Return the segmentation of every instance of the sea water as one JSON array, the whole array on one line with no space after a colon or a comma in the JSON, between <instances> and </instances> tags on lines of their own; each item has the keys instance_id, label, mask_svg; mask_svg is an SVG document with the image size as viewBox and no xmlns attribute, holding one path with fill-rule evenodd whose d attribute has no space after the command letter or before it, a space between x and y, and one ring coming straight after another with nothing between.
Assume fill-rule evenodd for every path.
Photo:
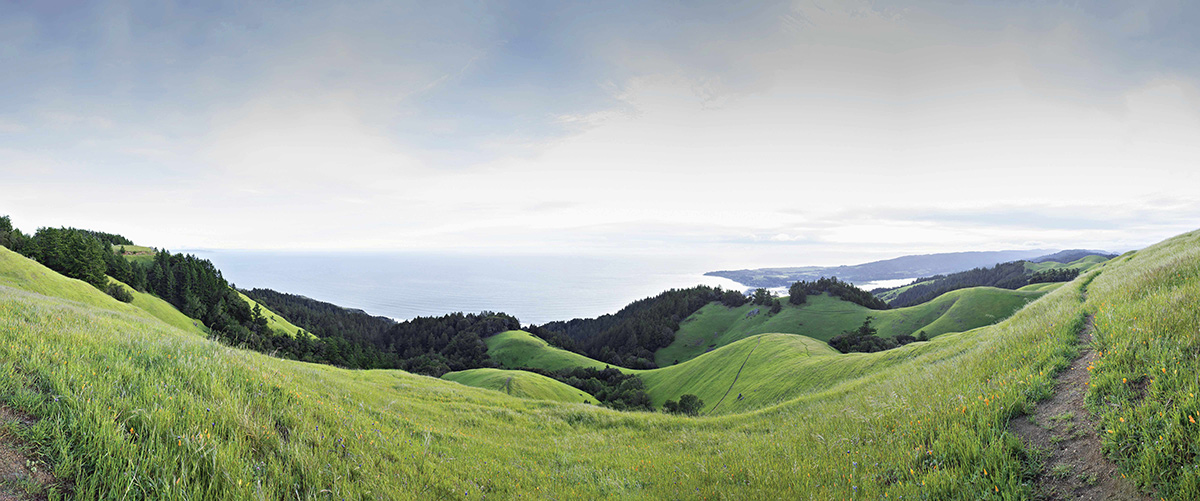
<instances>
[{"instance_id":1,"label":"sea water","mask_svg":"<svg viewBox=\"0 0 1200 501\"><path fill-rule=\"evenodd\" d=\"M701 284L742 291L747 287L725 278L703 276L715 266L701 257L651 256L490 255L414 253L233 251L193 250L187 252L212 261L228 281L242 289L269 288L401 320L458 312L498 311L516 316L524 324L598 316L615 312L632 301L655 295L671 288L685 288Z\"/></svg>"}]
</instances>

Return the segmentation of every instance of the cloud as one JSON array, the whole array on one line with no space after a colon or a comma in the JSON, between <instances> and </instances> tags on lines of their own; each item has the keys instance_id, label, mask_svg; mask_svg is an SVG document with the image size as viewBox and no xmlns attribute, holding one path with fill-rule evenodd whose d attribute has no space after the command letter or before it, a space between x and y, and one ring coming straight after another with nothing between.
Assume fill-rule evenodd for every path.
<instances>
[{"instance_id":1,"label":"cloud","mask_svg":"<svg viewBox=\"0 0 1200 501\"><path fill-rule=\"evenodd\" d=\"M226 3L97 4L68 8L45 2L0 7L0 81L0 183L31 195L19 203L23 215L67 218L85 210L97 225L136 219L163 245L229 246L504 247L578 249L718 249L723 253L816 253L819 246L845 254L900 246L921 249L1134 241L1185 229L1197 214L1191 189L1198 181L1197 5L1187 2L1146 3L806 1L792 2L498 2L470 5L448 2L301 2L287 5Z\"/></svg>"}]
</instances>

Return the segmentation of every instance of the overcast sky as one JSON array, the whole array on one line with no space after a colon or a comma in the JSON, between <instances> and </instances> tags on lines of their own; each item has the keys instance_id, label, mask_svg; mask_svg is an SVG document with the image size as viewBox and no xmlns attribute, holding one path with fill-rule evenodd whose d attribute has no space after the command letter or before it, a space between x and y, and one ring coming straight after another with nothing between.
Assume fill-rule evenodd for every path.
<instances>
[{"instance_id":1,"label":"overcast sky","mask_svg":"<svg viewBox=\"0 0 1200 501\"><path fill-rule=\"evenodd\" d=\"M91 3L29 1L0 5L0 214L11 214L17 227L76 226L122 233L139 243L174 248L365 249L456 249L474 252L588 252L712 254L728 265L840 264L921 252L1031 248L1133 249L1200 226L1200 13L1198 2L893 2L885 1L711 2L281 2L250 6L212 2Z\"/></svg>"}]
</instances>

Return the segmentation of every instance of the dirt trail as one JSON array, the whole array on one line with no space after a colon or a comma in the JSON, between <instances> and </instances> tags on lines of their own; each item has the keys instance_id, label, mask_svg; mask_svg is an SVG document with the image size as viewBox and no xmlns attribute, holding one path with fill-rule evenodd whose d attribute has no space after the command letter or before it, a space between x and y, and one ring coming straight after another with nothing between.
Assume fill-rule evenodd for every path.
<instances>
[{"instance_id":1,"label":"dirt trail","mask_svg":"<svg viewBox=\"0 0 1200 501\"><path fill-rule=\"evenodd\" d=\"M47 487L55 482L46 465L31 458L27 453L27 449L15 435L9 430L9 426L30 426L37 422L30 417L4 406L0 405L0 501L21 501L46 499L45 494L29 494L29 491L44 492Z\"/></svg>"},{"instance_id":2,"label":"dirt trail","mask_svg":"<svg viewBox=\"0 0 1200 501\"><path fill-rule=\"evenodd\" d=\"M1039 403L1033 415L1013 420L1010 424L1010 430L1017 435L1032 449L1044 451L1044 463L1035 488L1035 499L1058 500L1148 500L1153 498L1139 492L1132 483L1122 477L1116 466L1103 455L1096 427L1084 405L1084 397L1090 377L1088 368L1098 357L1091 348L1093 324L1090 315L1079 335L1079 344L1083 353L1057 379L1056 391L1050 398Z\"/></svg>"},{"instance_id":3,"label":"dirt trail","mask_svg":"<svg viewBox=\"0 0 1200 501\"><path fill-rule=\"evenodd\" d=\"M748 353L746 357L726 392L713 408L708 411L708 415L715 411L732 390L750 357L761 342L762 338L759 337L754 347Z\"/></svg>"}]
</instances>

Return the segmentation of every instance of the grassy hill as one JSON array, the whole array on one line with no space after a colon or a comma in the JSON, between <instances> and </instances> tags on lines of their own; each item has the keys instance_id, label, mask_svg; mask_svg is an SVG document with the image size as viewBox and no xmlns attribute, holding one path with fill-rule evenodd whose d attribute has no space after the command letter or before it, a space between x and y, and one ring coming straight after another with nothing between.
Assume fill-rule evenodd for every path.
<instances>
[{"instance_id":1,"label":"grassy hill","mask_svg":"<svg viewBox=\"0 0 1200 501\"><path fill-rule=\"evenodd\" d=\"M881 336L914 335L923 330L930 336L963 331L992 324L1010 315L1041 295L1040 291L1013 291L988 287L978 287L949 292L932 301L911 307L888 310L875 310L825 295L810 295L806 304L797 306L786 303L782 311L773 315L767 314L767 308L748 304L737 308L730 308L715 303L706 306L683 321L673 343L656 352L656 363L661 367L688 360L708 351L756 334L769 333L784 333L799 334L825 341L845 331L855 329L870 315ZM748 316L753 309L760 309L760 314Z\"/></svg>"},{"instance_id":2,"label":"grassy hill","mask_svg":"<svg viewBox=\"0 0 1200 501\"><path fill-rule=\"evenodd\" d=\"M586 367L602 369L609 365L582 355L552 346L544 340L524 331L507 331L490 336L484 340L488 347L488 355L503 367L510 368L537 368L547 370L555 370L576 367Z\"/></svg>"},{"instance_id":3,"label":"grassy hill","mask_svg":"<svg viewBox=\"0 0 1200 501\"><path fill-rule=\"evenodd\" d=\"M144 246L132 245L112 245L113 252L119 252L124 249L124 257L131 262L152 262L157 251L153 248Z\"/></svg>"},{"instance_id":4,"label":"grassy hill","mask_svg":"<svg viewBox=\"0 0 1200 501\"><path fill-rule=\"evenodd\" d=\"M1029 273L1051 270L1052 269L1076 269L1082 272L1086 271L1105 262L1108 258L1098 255L1091 255L1066 263L1061 263L1052 261L1040 262L1041 263L1026 262L1025 266Z\"/></svg>"},{"instance_id":5,"label":"grassy hill","mask_svg":"<svg viewBox=\"0 0 1200 501\"><path fill-rule=\"evenodd\" d=\"M260 308L263 315L268 320L268 327L277 332L294 338L299 331L311 337L316 337L315 335L307 331L296 326L285 318L273 312L266 307L255 301L238 290L238 295L249 304L252 310L256 305Z\"/></svg>"},{"instance_id":6,"label":"grassy hill","mask_svg":"<svg viewBox=\"0 0 1200 501\"><path fill-rule=\"evenodd\" d=\"M151 294L139 292L131 287L108 276L108 281L122 285L134 297L130 304L145 311L153 316L174 327L203 336L208 336L203 323L185 315L168 302Z\"/></svg>"},{"instance_id":7,"label":"grassy hill","mask_svg":"<svg viewBox=\"0 0 1200 501\"><path fill-rule=\"evenodd\" d=\"M823 342L803 336L786 334L761 334L738 341L714 351L674 366L644 371L634 371L645 381L647 392L655 406L659 407L667 400L676 400L683 394L696 394L705 404L703 413L711 415L739 412L767 407L832 384L842 379L844 374L831 366L837 364L837 352Z\"/></svg>"},{"instance_id":8,"label":"grassy hill","mask_svg":"<svg viewBox=\"0 0 1200 501\"><path fill-rule=\"evenodd\" d=\"M548 377L527 371L482 368L452 372L443 375L442 379L453 381L469 386L499 391L516 397L563 402L571 402L599 404L590 394Z\"/></svg>"},{"instance_id":9,"label":"grassy hill","mask_svg":"<svg viewBox=\"0 0 1200 501\"><path fill-rule=\"evenodd\" d=\"M1066 263L1051 261L1045 261L1037 263L1027 261L1023 264L1027 275L1032 274L1036 272L1062 268L1077 269L1082 273L1106 261L1109 258L1099 255L1091 255ZM886 302L890 302L898 296L923 282L914 282L914 283L882 292L875 296ZM1040 289L1030 289L1023 287L1017 290L1042 290Z\"/></svg>"},{"instance_id":10,"label":"grassy hill","mask_svg":"<svg viewBox=\"0 0 1200 501\"><path fill-rule=\"evenodd\" d=\"M1101 414L1105 449L1134 481L1154 485L1157 497L1182 500L1200 497L1200 460L1197 455L1197 335L1200 330L1200 235L1197 231L1104 264L1069 285L1060 286L997 325L941 336L927 343L879 353L808 356L791 378L774 378L774 385L807 384L812 389L758 411L696 418L649 413L623 413L588 405L531 400L397 371L353 371L283 360L220 345L174 328L135 309L110 308L100 291L68 290L46 275L0 284L0 401L41 421L19 432L77 498L227 499L286 498L666 498L1029 499L1037 456L1008 431L1009 423L1054 389L1054 376L1076 354L1076 335L1088 313L1095 313L1101 359L1094 368L1088 399ZM770 336L729 345L756 358ZM8 251L0 248L0 267L12 265ZM41 292L74 294L70 301ZM667 369L683 371L702 359Z\"/></svg>"},{"instance_id":11,"label":"grassy hill","mask_svg":"<svg viewBox=\"0 0 1200 501\"><path fill-rule=\"evenodd\" d=\"M1050 282L1046 283L1029 284L1016 290L1031 292L1050 292L1064 285L1064 282Z\"/></svg>"}]
</instances>

